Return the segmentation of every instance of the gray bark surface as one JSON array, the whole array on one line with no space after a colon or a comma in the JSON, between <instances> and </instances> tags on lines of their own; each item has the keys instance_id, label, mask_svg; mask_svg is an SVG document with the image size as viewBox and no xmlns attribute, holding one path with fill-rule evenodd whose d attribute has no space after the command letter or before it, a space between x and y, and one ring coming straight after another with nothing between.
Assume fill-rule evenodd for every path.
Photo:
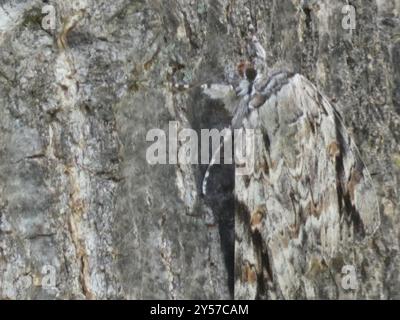
<instances>
[{"instance_id":1,"label":"gray bark surface","mask_svg":"<svg viewBox=\"0 0 400 320\"><path fill-rule=\"evenodd\" d=\"M251 0L113 0L48 1L30 0L1 0L0 5L0 299L152 299L305 298L365 298L400 299L400 261L399 257L400 221L399 196L400 172L400 0L353 0L357 15L356 29L351 32L342 28L342 8L349 1ZM278 239L267 263L258 254L271 249L269 238L275 225L258 223L260 238L254 243L248 221L238 219L238 199L250 197L235 177L233 164L213 168L207 196L201 196L201 184L206 165L150 165L146 160L146 134L152 128L168 129L169 121L177 121L180 129L225 128L232 119L222 102L208 99L197 85L207 82L229 83L236 77L236 65L244 59L248 42L246 7L250 12L260 41L266 51L269 70L288 69L301 76L295 88L300 91L303 85L324 96L328 105L334 107L343 118L346 133L354 142L375 186L379 210L372 205L359 211L366 230L345 243L340 242L333 221L327 218L323 223L333 230L323 250L311 239L301 248L289 253L295 258L283 262L285 239ZM282 91L259 108L264 128L269 130L280 122L270 117L271 101L281 94L280 103L299 106L300 102ZM359 289L344 293L340 287L341 266L353 263L358 271ZM46 3L56 8L56 30L42 29L42 8ZM56 286L50 289L42 286L43 268L48 264L56 269ZM315 188L336 179L336 167L317 174ZM280 142L286 133L279 131L272 134L276 155L293 152ZM282 193L283 215L291 209L286 188ZM190 91L177 91L173 83L192 83ZM302 154L304 161L317 158L316 149ZM315 145L326 151L325 141L316 140ZM371 194L361 192L360 196L373 203ZM339 210L333 207L330 217L335 217ZM347 159L355 162L353 149ZM351 172L345 172L343 178L351 179ZM238 245L238 235L247 240ZM268 223L281 223L280 217ZM329 205L338 199L326 199ZM377 231L373 219L379 222Z\"/></svg>"}]
</instances>

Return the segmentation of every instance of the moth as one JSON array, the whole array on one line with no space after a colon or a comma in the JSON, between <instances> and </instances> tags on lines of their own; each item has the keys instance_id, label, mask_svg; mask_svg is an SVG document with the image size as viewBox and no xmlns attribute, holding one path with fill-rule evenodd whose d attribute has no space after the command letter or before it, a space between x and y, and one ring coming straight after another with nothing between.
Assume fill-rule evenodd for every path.
<instances>
[{"instance_id":1,"label":"moth","mask_svg":"<svg viewBox=\"0 0 400 320\"><path fill-rule=\"evenodd\" d=\"M359 286L358 290L348 293L341 289L341 274L343 266L352 265L357 270L362 269L362 256L368 254L370 262L375 252L369 246L380 226L379 203L371 176L353 140L347 131L340 113L316 87L302 75L283 70L271 71L267 68L265 51L254 32L249 48L249 60L240 64L238 70L242 78L237 88L224 84L203 85L203 92L212 99L222 100L233 112L231 129L255 130L254 157L249 159L251 170L248 174L235 174L235 299L293 299L338 298L372 290ZM203 179L202 192L207 194L207 182L215 162L214 156ZM374 278L373 271L364 270L368 277ZM240 170L239 164L235 164L235 172ZM228 133L224 140L232 138ZM250 24L249 29L254 31L254 27ZM248 12L248 22L252 20Z\"/></svg>"}]
</instances>

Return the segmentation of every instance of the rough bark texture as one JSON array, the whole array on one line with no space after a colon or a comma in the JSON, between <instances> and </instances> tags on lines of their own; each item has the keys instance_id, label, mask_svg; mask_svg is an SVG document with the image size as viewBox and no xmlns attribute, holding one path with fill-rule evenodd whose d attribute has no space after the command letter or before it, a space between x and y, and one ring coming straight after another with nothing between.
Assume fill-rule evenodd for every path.
<instances>
[{"instance_id":1,"label":"rough bark texture","mask_svg":"<svg viewBox=\"0 0 400 320\"><path fill-rule=\"evenodd\" d=\"M311 1L289 0L169 0L82 0L75 3L59 0L1 0L0 8L0 299L83 298L91 299L120 298L228 298L234 296L245 298L400 298L399 248L400 106L400 0ZM229 82L234 76L237 63L245 57L248 31L244 8L249 8L260 40L267 52L268 65L272 69L286 68L309 79L316 87L301 79L293 90L300 90L304 83L327 98L326 103L338 110L372 177L379 205L379 229L369 238L370 231L353 234L362 241L341 243L334 221L323 220L323 225L334 230L323 250L304 252L305 248L323 245L311 239L293 254L294 260L283 261L284 251L279 250L286 240L281 238L276 253L268 242L271 225L261 222L258 240L254 241L252 228L244 228L249 221L234 220L234 180L234 167L228 165L214 168L208 197L201 197L201 182L206 166L161 165L151 166L146 162L146 133L153 128L168 130L168 121L177 121L180 128L224 128L231 120L222 103L209 101L196 86L187 92L176 92L171 83ZM354 264L359 272L359 291L350 293L340 291L337 277L343 264ZM244 260L238 254L234 262L234 223L248 238L249 247L235 246L250 256L248 268L255 268L255 281L251 271L242 272ZM351 32L342 28L342 7L349 2L357 9L357 27ZM46 31L41 26L43 4L53 5L57 11L56 31ZM48 289L40 286L44 264L56 267L56 288ZM327 188L326 181L336 181L338 170L331 162L332 171L313 171L314 178ZM324 149L328 141L313 141L322 148L303 153L305 160L318 158L317 152ZM283 154L289 146L277 144L282 135L270 135L276 154ZM341 196L336 188L326 207L338 205ZM282 190L282 203L290 210L290 190ZM278 124L265 110L265 129ZM341 182L351 181L351 173L345 164ZM268 248L268 262L259 257ZM367 174L363 170L355 179L360 180ZM274 107L270 101L259 110ZM372 199L358 200L360 207ZM286 104L300 105L296 99ZM282 88L282 99L289 99ZM344 142L338 150L351 145ZM238 283L249 278L251 283ZM239 191L239 198L247 195Z\"/></svg>"}]
</instances>

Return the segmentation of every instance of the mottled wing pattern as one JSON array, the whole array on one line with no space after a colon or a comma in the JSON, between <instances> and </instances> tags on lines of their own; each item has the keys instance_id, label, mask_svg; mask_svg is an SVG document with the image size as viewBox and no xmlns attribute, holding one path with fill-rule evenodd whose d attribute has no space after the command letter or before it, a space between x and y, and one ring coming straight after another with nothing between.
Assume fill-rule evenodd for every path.
<instances>
[{"instance_id":1,"label":"mottled wing pattern","mask_svg":"<svg viewBox=\"0 0 400 320\"><path fill-rule=\"evenodd\" d=\"M356 254L347 248L359 248L369 241L381 223L377 197L369 173L362 160L339 115L328 101L306 78L297 74L279 73L263 82L258 81L254 95L261 93L265 99L264 103L251 111L245 120L244 127L256 129L255 156L252 162L253 170L249 175L236 175L235 186L236 203L235 298L310 298L317 297L338 298L338 292L320 292L326 289L318 287L318 283L335 282L339 288L338 277L344 264L358 264ZM324 281L315 281L322 276Z\"/></svg>"}]
</instances>

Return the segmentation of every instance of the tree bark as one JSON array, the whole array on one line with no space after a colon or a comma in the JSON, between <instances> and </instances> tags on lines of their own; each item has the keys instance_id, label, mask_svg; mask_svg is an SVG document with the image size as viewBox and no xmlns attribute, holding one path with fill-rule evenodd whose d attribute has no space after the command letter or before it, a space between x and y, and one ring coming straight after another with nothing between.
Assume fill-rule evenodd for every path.
<instances>
[{"instance_id":1,"label":"tree bark","mask_svg":"<svg viewBox=\"0 0 400 320\"><path fill-rule=\"evenodd\" d=\"M38 0L5 0L0 8L0 299L144 299L311 298L400 298L399 256L400 98L400 0L355 0L356 26L354 30L344 30L342 8L349 1L251 0L153 0L75 1L48 0L47 4L56 8L55 30L48 30L42 26L44 3ZM261 223L260 242L252 242L252 229L245 228L248 221L238 220L239 205L236 198L247 196L235 183L234 165L224 165L213 169L208 195L202 198L201 183L207 165L151 165L146 161L147 133L156 127L167 131L171 121L176 121L179 129L225 128L232 119L222 102L208 100L198 85L206 82L228 83L235 77L237 64L246 57L249 32L245 8L250 10L252 22L266 52L269 70L287 69L311 81L312 85L342 116L348 134L360 151L360 157L371 175L379 208L379 229L358 246L332 239L330 247L342 253L325 260L304 249L315 247L311 239L290 261L281 262L282 252L268 252L269 262L257 268L257 253L269 250L267 227ZM359 285L357 290L343 291L340 285L342 266L355 265ZM247 238L250 248L238 244L238 231ZM177 91L175 83L189 83L191 90ZM51 287L45 284L53 269L56 281ZM337 171L332 171L333 177L314 177L322 183L335 178ZM247 265L239 251L255 258ZM256 280L250 283L241 281L250 277L254 268ZM282 189L282 197L290 192Z\"/></svg>"}]
</instances>

